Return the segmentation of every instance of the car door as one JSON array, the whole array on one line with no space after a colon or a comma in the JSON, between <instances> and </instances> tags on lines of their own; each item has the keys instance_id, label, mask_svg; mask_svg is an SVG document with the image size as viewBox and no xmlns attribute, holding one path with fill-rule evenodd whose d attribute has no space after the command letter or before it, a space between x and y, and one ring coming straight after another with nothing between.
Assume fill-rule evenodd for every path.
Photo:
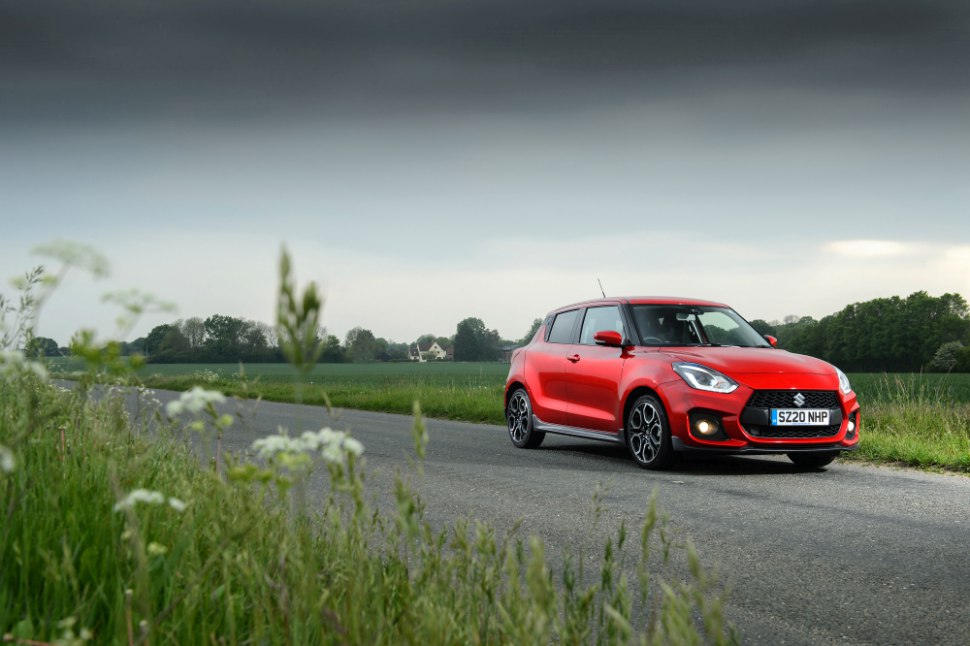
<instances>
[{"instance_id":1,"label":"car door","mask_svg":"<svg viewBox=\"0 0 970 646\"><path fill-rule=\"evenodd\" d=\"M582 310L574 309L555 314L545 338L529 347L527 364L528 370L526 379L530 387L532 401L533 413L543 422L561 425L566 423L566 409L568 401L565 374L566 353L573 347L577 326Z\"/></svg>"},{"instance_id":2,"label":"car door","mask_svg":"<svg viewBox=\"0 0 970 646\"><path fill-rule=\"evenodd\" d=\"M565 378L569 403L566 410L566 425L578 428L617 434L623 424L620 402L620 384L626 360L626 354L623 348L597 345L593 337L596 332L611 330L619 332L625 340L628 336L620 306L614 304L586 308L581 325L578 343L571 345L566 355Z\"/></svg>"}]
</instances>

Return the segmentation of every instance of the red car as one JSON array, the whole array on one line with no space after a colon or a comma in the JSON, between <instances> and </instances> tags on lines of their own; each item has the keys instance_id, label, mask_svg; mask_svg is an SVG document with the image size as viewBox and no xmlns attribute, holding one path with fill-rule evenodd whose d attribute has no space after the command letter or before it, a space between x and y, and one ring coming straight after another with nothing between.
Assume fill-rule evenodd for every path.
<instances>
[{"instance_id":1,"label":"red car","mask_svg":"<svg viewBox=\"0 0 970 646\"><path fill-rule=\"evenodd\" d=\"M744 454L786 454L797 465L813 469L827 465L843 451L856 449L859 441L859 404L845 374L825 361L776 348L775 338L761 335L730 307L714 302L668 297L660 298L607 298L566 306L550 312L529 344L514 351L505 392L505 411L511 441L519 448L538 448L547 432L626 445L638 466L656 470L673 465L680 453L691 451Z\"/></svg>"}]
</instances>

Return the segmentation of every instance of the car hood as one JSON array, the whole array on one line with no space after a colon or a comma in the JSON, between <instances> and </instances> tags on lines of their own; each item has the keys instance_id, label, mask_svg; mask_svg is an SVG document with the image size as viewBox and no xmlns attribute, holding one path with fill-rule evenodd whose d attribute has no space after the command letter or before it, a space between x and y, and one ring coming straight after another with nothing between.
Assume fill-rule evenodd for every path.
<instances>
[{"instance_id":1,"label":"car hood","mask_svg":"<svg viewBox=\"0 0 970 646\"><path fill-rule=\"evenodd\" d=\"M785 375L792 377L799 375L814 375L812 382L819 384L814 387L838 387L838 378L832 365L819 359L778 349L766 348L720 347L690 347L664 350L673 360L698 363L719 371L735 379L759 388L766 379L771 380L774 375Z\"/></svg>"}]
</instances>

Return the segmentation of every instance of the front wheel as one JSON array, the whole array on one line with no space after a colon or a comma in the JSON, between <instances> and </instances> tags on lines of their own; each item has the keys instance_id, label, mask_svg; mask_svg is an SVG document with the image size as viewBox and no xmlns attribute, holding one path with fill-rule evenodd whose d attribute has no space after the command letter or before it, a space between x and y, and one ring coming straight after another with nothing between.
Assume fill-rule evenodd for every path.
<instances>
[{"instance_id":1,"label":"front wheel","mask_svg":"<svg viewBox=\"0 0 970 646\"><path fill-rule=\"evenodd\" d=\"M838 452L833 452L816 452L794 453L787 454L788 457L796 466L808 469L818 469L828 465L834 461L838 455Z\"/></svg>"},{"instance_id":2,"label":"front wheel","mask_svg":"<svg viewBox=\"0 0 970 646\"><path fill-rule=\"evenodd\" d=\"M519 448L537 448L543 441L545 433L534 429L533 418L529 396L523 388L517 388L510 396L506 410L507 424L510 438L515 446Z\"/></svg>"},{"instance_id":3,"label":"front wheel","mask_svg":"<svg viewBox=\"0 0 970 646\"><path fill-rule=\"evenodd\" d=\"M654 395L643 395L636 399L626 419L626 437L628 450L638 466L648 469L663 469L672 466L677 460L677 455L672 447L669 426L664 408L661 402Z\"/></svg>"}]
</instances>

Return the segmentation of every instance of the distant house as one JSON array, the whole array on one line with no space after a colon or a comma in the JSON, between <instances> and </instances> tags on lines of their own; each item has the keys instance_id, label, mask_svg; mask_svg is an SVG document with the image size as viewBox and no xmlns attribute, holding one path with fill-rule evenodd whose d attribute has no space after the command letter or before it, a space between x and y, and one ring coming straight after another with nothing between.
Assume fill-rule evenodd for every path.
<instances>
[{"instance_id":1,"label":"distant house","mask_svg":"<svg viewBox=\"0 0 970 646\"><path fill-rule=\"evenodd\" d=\"M412 344L409 348L409 360L423 362L429 360L442 360L452 357L450 348L448 349L442 347L436 341L426 345L420 346L417 344Z\"/></svg>"}]
</instances>

